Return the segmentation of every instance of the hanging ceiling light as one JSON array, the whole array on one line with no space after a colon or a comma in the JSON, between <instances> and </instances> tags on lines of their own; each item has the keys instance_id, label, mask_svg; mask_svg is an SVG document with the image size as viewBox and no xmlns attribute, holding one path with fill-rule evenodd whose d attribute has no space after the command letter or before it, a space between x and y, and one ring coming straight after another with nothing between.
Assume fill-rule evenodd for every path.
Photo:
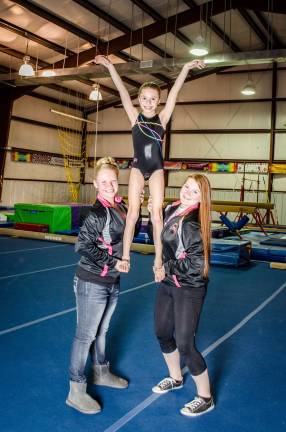
<instances>
[{"instance_id":1,"label":"hanging ceiling light","mask_svg":"<svg viewBox=\"0 0 286 432\"><path fill-rule=\"evenodd\" d=\"M32 66L32 65L29 64L30 57L27 55L25 55L23 59L24 63L20 66L19 71L19 75L25 77L30 77L35 75L35 72Z\"/></svg>"},{"instance_id":2,"label":"hanging ceiling light","mask_svg":"<svg viewBox=\"0 0 286 432\"><path fill-rule=\"evenodd\" d=\"M99 90L99 84L95 84L94 83L93 88L89 96L89 100L94 101L99 101L103 99L101 94Z\"/></svg>"},{"instance_id":3,"label":"hanging ceiling light","mask_svg":"<svg viewBox=\"0 0 286 432\"><path fill-rule=\"evenodd\" d=\"M196 37L195 41L190 50L190 53L194 55L195 56L203 56L208 54L209 52L206 42L202 35L200 35Z\"/></svg>"},{"instance_id":4,"label":"hanging ceiling light","mask_svg":"<svg viewBox=\"0 0 286 432\"><path fill-rule=\"evenodd\" d=\"M256 91L255 87L252 81L248 81L248 83L242 88L241 93L242 94L248 96L253 95L257 92Z\"/></svg>"}]
</instances>

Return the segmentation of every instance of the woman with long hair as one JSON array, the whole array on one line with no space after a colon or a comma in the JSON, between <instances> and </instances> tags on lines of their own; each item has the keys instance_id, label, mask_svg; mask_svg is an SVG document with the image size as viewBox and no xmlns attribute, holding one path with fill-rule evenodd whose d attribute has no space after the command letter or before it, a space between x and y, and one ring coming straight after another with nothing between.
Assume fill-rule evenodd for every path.
<instances>
[{"instance_id":1,"label":"woman with long hair","mask_svg":"<svg viewBox=\"0 0 286 432\"><path fill-rule=\"evenodd\" d=\"M164 271L158 291L155 309L155 331L165 360L169 371L169 376L158 383L152 390L156 393L164 393L181 388L183 384L183 378L180 363L181 357L188 368L196 386L197 395L180 410L181 414L192 417L203 414L215 408L211 392L207 367L203 357L196 347L195 338L200 315L207 289L210 252L210 230L211 210L210 185L207 177L198 173L189 176L180 190L180 200L166 208L164 227L162 233L163 257L163 265Z\"/></svg>"}]
</instances>

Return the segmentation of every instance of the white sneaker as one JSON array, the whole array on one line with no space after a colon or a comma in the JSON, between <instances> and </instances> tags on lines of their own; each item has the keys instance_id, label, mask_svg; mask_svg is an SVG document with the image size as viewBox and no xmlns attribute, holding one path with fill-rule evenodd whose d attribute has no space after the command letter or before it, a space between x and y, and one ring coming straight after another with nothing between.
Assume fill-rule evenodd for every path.
<instances>
[{"instance_id":1,"label":"white sneaker","mask_svg":"<svg viewBox=\"0 0 286 432\"><path fill-rule=\"evenodd\" d=\"M177 381L174 379L170 377L166 377L168 378L165 378L152 388L152 391L155 393L161 394L166 393L170 391L179 389L183 387L183 378L181 381Z\"/></svg>"},{"instance_id":2,"label":"white sneaker","mask_svg":"<svg viewBox=\"0 0 286 432\"><path fill-rule=\"evenodd\" d=\"M180 411L182 415L193 417L201 415L206 413L211 410L215 408L214 402L212 396L211 398L207 403L202 397L196 396L195 399L186 404L185 405Z\"/></svg>"}]
</instances>

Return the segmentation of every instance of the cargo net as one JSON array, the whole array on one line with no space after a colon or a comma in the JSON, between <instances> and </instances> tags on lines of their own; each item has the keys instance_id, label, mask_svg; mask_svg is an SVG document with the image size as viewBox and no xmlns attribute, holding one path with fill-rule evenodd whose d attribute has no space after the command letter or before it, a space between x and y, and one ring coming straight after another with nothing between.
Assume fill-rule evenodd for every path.
<instances>
[{"instance_id":1,"label":"cargo net","mask_svg":"<svg viewBox=\"0 0 286 432\"><path fill-rule=\"evenodd\" d=\"M57 130L63 157L63 165L65 169L65 174L71 201L74 202L79 202L80 186L84 179L83 180L87 158L87 146L94 135L94 122L89 121L81 117L82 113L71 114L71 111L61 107L61 110L51 109L51 110L57 117Z\"/></svg>"}]
</instances>

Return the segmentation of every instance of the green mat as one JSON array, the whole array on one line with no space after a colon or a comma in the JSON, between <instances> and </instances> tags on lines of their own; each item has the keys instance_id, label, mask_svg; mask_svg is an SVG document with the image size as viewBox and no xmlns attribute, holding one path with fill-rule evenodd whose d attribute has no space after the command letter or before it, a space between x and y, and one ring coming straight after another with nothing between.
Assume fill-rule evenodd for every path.
<instances>
[{"instance_id":1,"label":"green mat","mask_svg":"<svg viewBox=\"0 0 286 432\"><path fill-rule=\"evenodd\" d=\"M71 207L66 205L40 204L21 203L17 203L14 207L15 207L15 222L30 223L41 224L45 224L49 225L49 232L54 233L58 231L62 231L71 230Z\"/></svg>"}]
</instances>

